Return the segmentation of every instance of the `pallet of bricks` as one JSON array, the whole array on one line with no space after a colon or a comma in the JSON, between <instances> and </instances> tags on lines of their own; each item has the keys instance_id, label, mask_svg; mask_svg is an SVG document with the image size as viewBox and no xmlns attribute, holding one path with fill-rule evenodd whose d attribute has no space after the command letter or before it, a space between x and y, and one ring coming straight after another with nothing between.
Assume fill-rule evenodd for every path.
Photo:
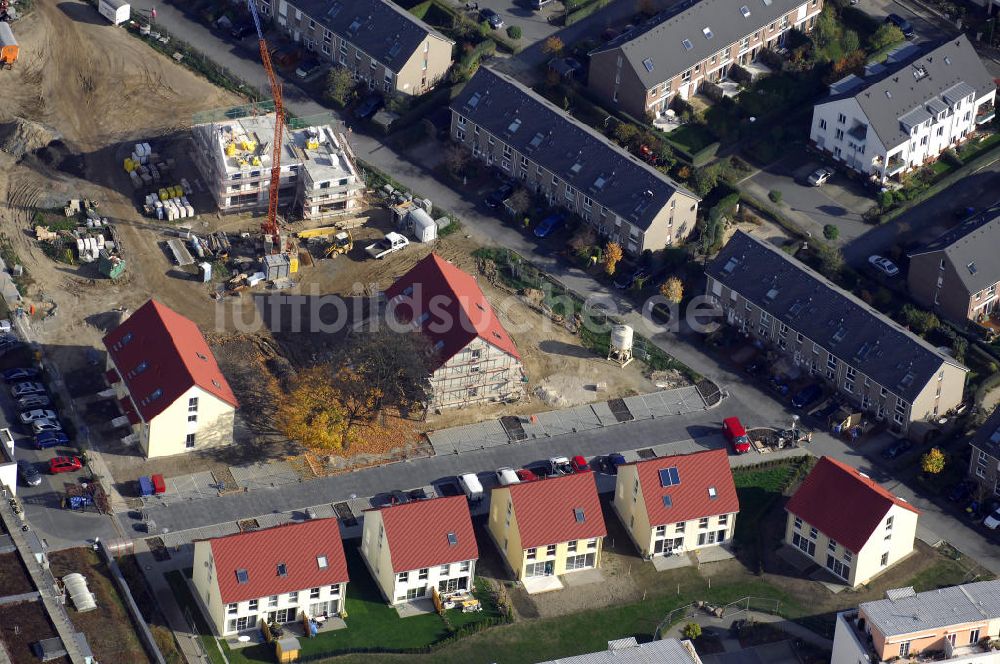
<instances>
[{"instance_id":1,"label":"pallet of bricks","mask_svg":"<svg viewBox=\"0 0 1000 664\"><path fill-rule=\"evenodd\" d=\"M191 186L183 177L179 183L163 186L174 166L174 159L161 159L148 142L135 144L132 154L124 160L124 167L130 178L135 189L155 189L156 191L145 196L144 207L146 214L162 220L173 220L194 217L194 210L186 197L191 193Z\"/></svg>"}]
</instances>

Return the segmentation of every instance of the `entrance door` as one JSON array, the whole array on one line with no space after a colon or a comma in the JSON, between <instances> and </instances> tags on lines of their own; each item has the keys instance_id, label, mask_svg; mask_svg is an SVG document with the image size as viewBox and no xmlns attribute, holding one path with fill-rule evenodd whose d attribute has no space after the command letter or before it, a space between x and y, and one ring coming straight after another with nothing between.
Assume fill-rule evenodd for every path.
<instances>
[{"instance_id":1,"label":"entrance door","mask_svg":"<svg viewBox=\"0 0 1000 664\"><path fill-rule=\"evenodd\" d=\"M554 573L554 561L544 561L530 564L526 566L526 576L529 577L552 576Z\"/></svg>"}]
</instances>

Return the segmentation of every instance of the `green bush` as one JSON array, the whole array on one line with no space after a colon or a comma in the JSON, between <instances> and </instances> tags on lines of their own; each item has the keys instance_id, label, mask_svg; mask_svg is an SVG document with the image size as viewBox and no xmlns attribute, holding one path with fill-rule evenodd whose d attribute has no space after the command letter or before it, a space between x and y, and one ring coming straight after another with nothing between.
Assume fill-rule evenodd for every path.
<instances>
[{"instance_id":1,"label":"green bush","mask_svg":"<svg viewBox=\"0 0 1000 664\"><path fill-rule=\"evenodd\" d=\"M780 204L782 200L783 196L781 191L777 190L771 190L768 194L769 199L776 204Z\"/></svg>"},{"instance_id":2,"label":"green bush","mask_svg":"<svg viewBox=\"0 0 1000 664\"><path fill-rule=\"evenodd\" d=\"M517 40L521 39L522 35L522 30L520 26L516 26L512 25L507 28L506 32L508 36L512 39Z\"/></svg>"},{"instance_id":3,"label":"green bush","mask_svg":"<svg viewBox=\"0 0 1000 664\"><path fill-rule=\"evenodd\" d=\"M839 228L832 224L827 224L824 226L823 233L825 238L832 241L838 239L839 235Z\"/></svg>"},{"instance_id":4,"label":"green bush","mask_svg":"<svg viewBox=\"0 0 1000 664\"><path fill-rule=\"evenodd\" d=\"M569 26L578 22L595 13L610 4L611 0L594 0L594 1L571 13L567 13L565 20L565 25Z\"/></svg>"}]
</instances>

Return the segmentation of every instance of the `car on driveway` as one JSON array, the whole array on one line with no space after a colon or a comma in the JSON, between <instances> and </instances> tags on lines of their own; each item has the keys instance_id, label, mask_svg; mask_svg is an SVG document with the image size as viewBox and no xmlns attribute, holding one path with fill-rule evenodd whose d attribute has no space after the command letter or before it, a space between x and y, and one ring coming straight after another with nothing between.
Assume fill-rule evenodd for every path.
<instances>
[{"instance_id":1,"label":"car on driveway","mask_svg":"<svg viewBox=\"0 0 1000 664\"><path fill-rule=\"evenodd\" d=\"M807 181L810 185L818 187L824 184L833 176L834 172L833 170L827 167L821 167L808 176Z\"/></svg>"},{"instance_id":2,"label":"car on driveway","mask_svg":"<svg viewBox=\"0 0 1000 664\"><path fill-rule=\"evenodd\" d=\"M78 457L62 456L58 456L49 460L49 470L51 474L55 474L79 471L82 467L81 461Z\"/></svg>"},{"instance_id":3,"label":"car on driveway","mask_svg":"<svg viewBox=\"0 0 1000 664\"><path fill-rule=\"evenodd\" d=\"M534 229L534 234L536 237L543 238L547 237L552 234L555 230L561 226L565 219L565 216L561 213L555 213L543 219Z\"/></svg>"},{"instance_id":4,"label":"car on driveway","mask_svg":"<svg viewBox=\"0 0 1000 664\"><path fill-rule=\"evenodd\" d=\"M548 460L549 475L565 475L572 474L573 470L568 458L563 456L558 457L553 457Z\"/></svg>"},{"instance_id":5,"label":"car on driveway","mask_svg":"<svg viewBox=\"0 0 1000 664\"><path fill-rule=\"evenodd\" d=\"M372 94L365 99L354 111L355 118L364 119L369 119L375 115L384 104L382 97L376 94Z\"/></svg>"},{"instance_id":6,"label":"car on driveway","mask_svg":"<svg viewBox=\"0 0 1000 664\"><path fill-rule=\"evenodd\" d=\"M319 72L322 65L318 59L310 57L301 62L295 72L297 77L301 80L307 79Z\"/></svg>"},{"instance_id":7,"label":"car on driveway","mask_svg":"<svg viewBox=\"0 0 1000 664\"><path fill-rule=\"evenodd\" d=\"M501 16L495 11L489 8L483 8L480 13L480 20L487 22L492 29L497 30L503 27L504 22Z\"/></svg>"},{"instance_id":8,"label":"car on driveway","mask_svg":"<svg viewBox=\"0 0 1000 664\"><path fill-rule=\"evenodd\" d=\"M22 479L27 486L38 486L41 482L41 476L34 464L24 459L17 460L17 469Z\"/></svg>"},{"instance_id":9,"label":"car on driveway","mask_svg":"<svg viewBox=\"0 0 1000 664\"><path fill-rule=\"evenodd\" d=\"M631 288L637 280L648 278L648 271L643 268L638 268L633 271L628 272L618 277L614 283L615 288L623 290Z\"/></svg>"},{"instance_id":10,"label":"car on driveway","mask_svg":"<svg viewBox=\"0 0 1000 664\"><path fill-rule=\"evenodd\" d=\"M63 427L59 421L55 419L40 419L38 420L34 420L31 424L33 434L38 434L46 432L62 431Z\"/></svg>"},{"instance_id":11,"label":"car on driveway","mask_svg":"<svg viewBox=\"0 0 1000 664\"><path fill-rule=\"evenodd\" d=\"M2 375L4 381L8 382L38 377L40 374L40 370L33 368L13 368L3 371L1 375Z\"/></svg>"},{"instance_id":12,"label":"car on driveway","mask_svg":"<svg viewBox=\"0 0 1000 664\"><path fill-rule=\"evenodd\" d=\"M803 388L794 395L791 402L792 406L797 409L805 409L814 404L819 400L822 395L823 391L820 385L813 383Z\"/></svg>"},{"instance_id":13,"label":"car on driveway","mask_svg":"<svg viewBox=\"0 0 1000 664\"><path fill-rule=\"evenodd\" d=\"M18 398L29 395L36 394L45 394L45 386L38 382L20 382L11 387L11 393L13 397Z\"/></svg>"},{"instance_id":14,"label":"car on driveway","mask_svg":"<svg viewBox=\"0 0 1000 664\"><path fill-rule=\"evenodd\" d=\"M626 463L625 457L619 453L611 453L604 456L601 460L601 465L604 473L616 475L618 471L618 467Z\"/></svg>"},{"instance_id":15,"label":"car on driveway","mask_svg":"<svg viewBox=\"0 0 1000 664\"><path fill-rule=\"evenodd\" d=\"M504 486L520 483L520 480L513 468L509 467L502 467L496 471L496 478L499 485Z\"/></svg>"},{"instance_id":16,"label":"car on driveway","mask_svg":"<svg viewBox=\"0 0 1000 664\"><path fill-rule=\"evenodd\" d=\"M540 478L533 472L533 471L527 468L523 468L516 470L516 475L520 482L525 482L534 481Z\"/></svg>"},{"instance_id":17,"label":"car on driveway","mask_svg":"<svg viewBox=\"0 0 1000 664\"><path fill-rule=\"evenodd\" d=\"M20 413L20 419L22 423L27 424L38 420L49 419L54 419L58 416L53 410L37 409L35 410L31 410Z\"/></svg>"},{"instance_id":18,"label":"car on driveway","mask_svg":"<svg viewBox=\"0 0 1000 664\"><path fill-rule=\"evenodd\" d=\"M904 438L892 444L883 451L881 456L888 460L893 460L904 454L912 447L912 443Z\"/></svg>"},{"instance_id":19,"label":"car on driveway","mask_svg":"<svg viewBox=\"0 0 1000 664\"><path fill-rule=\"evenodd\" d=\"M1000 507L999 507L993 511L984 519L983 523L988 529L992 530L996 530L999 525L1000 527Z\"/></svg>"},{"instance_id":20,"label":"car on driveway","mask_svg":"<svg viewBox=\"0 0 1000 664\"><path fill-rule=\"evenodd\" d=\"M870 264L874 268L886 276L893 277L899 273L899 269L890 259L877 255L871 255L868 260Z\"/></svg>"},{"instance_id":21,"label":"car on driveway","mask_svg":"<svg viewBox=\"0 0 1000 664\"><path fill-rule=\"evenodd\" d=\"M584 457L580 455L572 457L571 466L574 473L579 473L590 472L591 470L590 466Z\"/></svg>"},{"instance_id":22,"label":"car on driveway","mask_svg":"<svg viewBox=\"0 0 1000 664\"><path fill-rule=\"evenodd\" d=\"M485 197L484 204L491 209L497 209L513 194L514 188L511 184L505 183Z\"/></svg>"},{"instance_id":23,"label":"car on driveway","mask_svg":"<svg viewBox=\"0 0 1000 664\"><path fill-rule=\"evenodd\" d=\"M891 13L885 18L885 23L890 23L898 27L905 37L908 39L914 37L914 29L908 20L895 13Z\"/></svg>"},{"instance_id":24,"label":"car on driveway","mask_svg":"<svg viewBox=\"0 0 1000 664\"><path fill-rule=\"evenodd\" d=\"M723 429L725 436L732 446L735 453L742 454L749 452L751 448L750 442L743 426L738 417L730 417L723 420Z\"/></svg>"},{"instance_id":25,"label":"car on driveway","mask_svg":"<svg viewBox=\"0 0 1000 664\"><path fill-rule=\"evenodd\" d=\"M16 402L18 409L24 410L44 407L50 405L51 401L47 395L41 394L34 394L19 398Z\"/></svg>"},{"instance_id":26,"label":"car on driveway","mask_svg":"<svg viewBox=\"0 0 1000 664\"><path fill-rule=\"evenodd\" d=\"M34 440L34 447L40 450L61 445L69 444L69 438L64 432L58 431L47 431L35 435Z\"/></svg>"}]
</instances>

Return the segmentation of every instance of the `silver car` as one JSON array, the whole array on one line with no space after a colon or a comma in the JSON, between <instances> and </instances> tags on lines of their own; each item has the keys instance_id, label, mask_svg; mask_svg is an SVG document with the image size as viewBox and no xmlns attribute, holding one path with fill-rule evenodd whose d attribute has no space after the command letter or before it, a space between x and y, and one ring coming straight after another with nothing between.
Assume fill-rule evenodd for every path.
<instances>
[{"instance_id":1,"label":"silver car","mask_svg":"<svg viewBox=\"0 0 1000 664\"><path fill-rule=\"evenodd\" d=\"M821 167L812 173L808 178L808 183L813 186L820 186L827 182L834 173L832 169L825 167Z\"/></svg>"},{"instance_id":2,"label":"silver car","mask_svg":"<svg viewBox=\"0 0 1000 664\"><path fill-rule=\"evenodd\" d=\"M11 389L11 393L13 397L18 398L28 395L39 394L45 394L45 386L38 382L22 382L14 385Z\"/></svg>"},{"instance_id":3,"label":"silver car","mask_svg":"<svg viewBox=\"0 0 1000 664\"><path fill-rule=\"evenodd\" d=\"M54 420L58 415L52 410L37 409L23 412L20 415L21 422L27 424L39 420L47 420L45 419Z\"/></svg>"},{"instance_id":4,"label":"silver car","mask_svg":"<svg viewBox=\"0 0 1000 664\"><path fill-rule=\"evenodd\" d=\"M32 430L34 434L38 434L50 431L62 431L63 427L59 421L55 419L40 419L32 422Z\"/></svg>"},{"instance_id":5,"label":"silver car","mask_svg":"<svg viewBox=\"0 0 1000 664\"><path fill-rule=\"evenodd\" d=\"M22 397L17 400L16 404L18 408L23 410L27 409L38 408L49 406L51 402L48 396L43 394L36 394Z\"/></svg>"}]
</instances>

